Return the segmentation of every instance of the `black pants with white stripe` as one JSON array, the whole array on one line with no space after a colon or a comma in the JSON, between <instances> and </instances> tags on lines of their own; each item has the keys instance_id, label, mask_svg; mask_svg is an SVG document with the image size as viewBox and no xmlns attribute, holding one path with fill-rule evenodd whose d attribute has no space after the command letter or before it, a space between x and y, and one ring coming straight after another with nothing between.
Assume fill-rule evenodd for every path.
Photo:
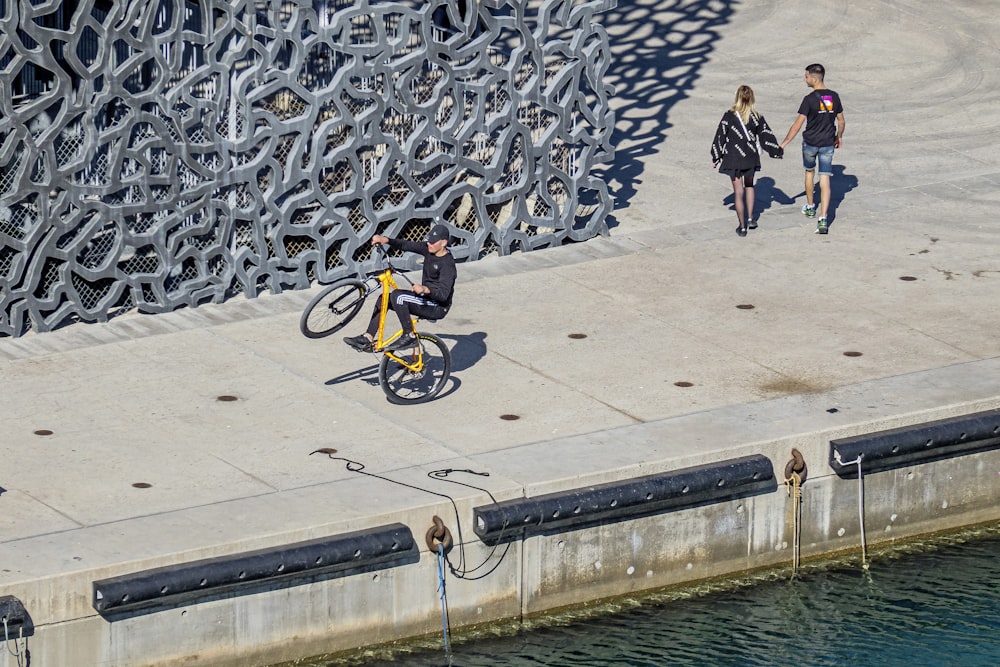
<instances>
[{"instance_id":1,"label":"black pants with white stripe","mask_svg":"<svg viewBox=\"0 0 1000 667\"><path fill-rule=\"evenodd\" d=\"M409 290L395 290L390 294L389 303L390 308L397 314L403 331L412 334L412 317L417 317L423 319L441 319L447 314L447 310L436 302L427 298L420 296ZM372 317L368 326L367 333L374 337L377 332L380 314L380 303L377 301Z\"/></svg>"}]
</instances>

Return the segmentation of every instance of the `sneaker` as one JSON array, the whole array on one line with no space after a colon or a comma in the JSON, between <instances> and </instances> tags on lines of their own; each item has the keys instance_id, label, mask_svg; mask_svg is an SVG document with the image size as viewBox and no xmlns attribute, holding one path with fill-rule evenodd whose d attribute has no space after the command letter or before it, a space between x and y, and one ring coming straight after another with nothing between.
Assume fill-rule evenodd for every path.
<instances>
[{"instance_id":1,"label":"sneaker","mask_svg":"<svg viewBox=\"0 0 1000 667\"><path fill-rule=\"evenodd\" d=\"M738 226L735 231L740 237L744 237L747 235L747 231L746 227L742 226Z\"/></svg>"},{"instance_id":2,"label":"sneaker","mask_svg":"<svg viewBox=\"0 0 1000 667\"><path fill-rule=\"evenodd\" d=\"M356 350L362 352L368 352L373 350L373 341L369 340L364 334L356 336L343 338L344 342Z\"/></svg>"},{"instance_id":3,"label":"sneaker","mask_svg":"<svg viewBox=\"0 0 1000 667\"><path fill-rule=\"evenodd\" d=\"M748 223L748 229L752 230L756 230L758 227L758 225L755 219L751 219Z\"/></svg>"},{"instance_id":4,"label":"sneaker","mask_svg":"<svg viewBox=\"0 0 1000 667\"><path fill-rule=\"evenodd\" d=\"M818 234L824 234L824 235L828 233L828 222L826 218L821 218L818 220L816 232Z\"/></svg>"},{"instance_id":5,"label":"sneaker","mask_svg":"<svg viewBox=\"0 0 1000 667\"><path fill-rule=\"evenodd\" d=\"M394 351L413 347L418 344L417 338L411 334L402 336L383 348L383 351Z\"/></svg>"},{"instance_id":6,"label":"sneaker","mask_svg":"<svg viewBox=\"0 0 1000 667\"><path fill-rule=\"evenodd\" d=\"M806 216L811 218L816 216L816 204L810 205L807 204L802 207L802 213Z\"/></svg>"}]
</instances>

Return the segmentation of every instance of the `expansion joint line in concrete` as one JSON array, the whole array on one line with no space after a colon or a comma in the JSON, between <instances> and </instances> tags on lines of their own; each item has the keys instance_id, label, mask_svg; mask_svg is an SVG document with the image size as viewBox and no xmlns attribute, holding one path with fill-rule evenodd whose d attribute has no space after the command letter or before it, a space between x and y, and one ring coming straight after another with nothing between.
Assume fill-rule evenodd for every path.
<instances>
[{"instance_id":1,"label":"expansion joint line in concrete","mask_svg":"<svg viewBox=\"0 0 1000 667\"><path fill-rule=\"evenodd\" d=\"M273 492L277 492L280 490L261 478L243 469L237 465L231 462L226 459L216 455L211 456L223 464L232 468L256 482L266 487Z\"/></svg>"},{"instance_id":2,"label":"expansion joint line in concrete","mask_svg":"<svg viewBox=\"0 0 1000 667\"><path fill-rule=\"evenodd\" d=\"M960 347L949 341L933 335L902 321L899 321L891 317L886 317L886 326L891 324L901 330L904 329L911 331L915 334L933 341L962 354L967 355L970 361L982 361L983 357L978 356L974 353ZM869 312L876 313L872 309L861 307Z\"/></svg>"},{"instance_id":3,"label":"expansion joint line in concrete","mask_svg":"<svg viewBox=\"0 0 1000 667\"><path fill-rule=\"evenodd\" d=\"M495 352L492 352L501 358L542 377L556 384L567 387L578 392L637 423L645 423L645 420L626 411L578 388L567 384L536 368L528 364L524 364L515 358Z\"/></svg>"},{"instance_id":4,"label":"expansion joint line in concrete","mask_svg":"<svg viewBox=\"0 0 1000 667\"><path fill-rule=\"evenodd\" d=\"M21 491L24 495L62 517L73 523L78 528L84 528L85 524L39 498L36 497L25 491ZM63 530L59 530L57 531L52 531L52 533L66 532ZM38 535L33 535L30 537L38 537ZM69 530L75 530L76 528L72 528ZM18 540L11 540L12 542Z\"/></svg>"},{"instance_id":5,"label":"expansion joint line in concrete","mask_svg":"<svg viewBox=\"0 0 1000 667\"><path fill-rule=\"evenodd\" d=\"M237 339L231 338L217 331L213 328L203 330L209 335L224 343L238 348L245 353L285 374L303 382L310 386L315 386L315 379L302 372L293 369L268 356L263 355L256 349ZM354 409L363 410L373 414L370 408L355 399L351 399L338 392L337 395L351 402ZM272 396L272 407L275 396Z\"/></svg>"}]
</instances>

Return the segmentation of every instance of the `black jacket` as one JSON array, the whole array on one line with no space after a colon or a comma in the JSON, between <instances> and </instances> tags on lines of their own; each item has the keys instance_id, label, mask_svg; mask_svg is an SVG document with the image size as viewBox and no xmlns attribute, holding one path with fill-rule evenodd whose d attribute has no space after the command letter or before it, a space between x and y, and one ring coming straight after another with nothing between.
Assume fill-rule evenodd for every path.
<instances>
[{"instance_id":1,"label":"black jacket","mask_svg":"<svg viewBox=\"0 0 1000 667\"><path fill-rule=\"evenodd\" d=\"M758 114L752 114L746 126L746 132L736 112L729 110L723 116L718 126L711 148L712 163L720 163L719 171L724 173L736 171L759 170L761 166L757 143L774 159L783 156L783 150L763 116Z\"/></svg>"},{"instance_id":2,"label":"black jacket","mask_svg":"<svg viewBox=\"0 0 1000 667\"><path fill-rule=\"evenodd\" d=\"M450 251L443 256L439 257L429 252L426 243L390 238L387 243L391 248L419 254L424 257L421 283L429 289L430 293L426 297L434 301L446 309L450 308L457 274L456 262Z\"/></svg>"}]
</instances>

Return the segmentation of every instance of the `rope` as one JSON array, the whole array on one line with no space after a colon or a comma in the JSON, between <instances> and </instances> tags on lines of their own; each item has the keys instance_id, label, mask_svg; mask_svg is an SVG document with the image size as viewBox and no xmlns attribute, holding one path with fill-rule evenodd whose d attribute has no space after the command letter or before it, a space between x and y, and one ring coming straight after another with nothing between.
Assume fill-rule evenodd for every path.
<instances>
[{"instance_id":1,"label":"rope","mask_svg":"<svg viewBox=\"0 0 1000 667\"><path fill-rule=\"evenodd\" d=\"M498 568L509 551L511 545L509 541L494 565L484 572L476 576L469 576L485 567L493 557L499 547L495 545L480 564L471 568L466 566L465 550L460 517L456 502L450 495L433 491L425 488L366 471L363 463L333 455L330 450L318 449L309 454L326 454L329 459L344 462L347 471L356 473L447 499L453 508L456 524L456 540L459 552L459 562L457 566L451 563L450 559L446 558L451 573L458 578L469 580L476 580L487 577ZM457 472L487 477L490 473L474 471L470 469L443 469L426 473L429 478L450 483L485 492L496 505L497 502L493 494L484 488L446 478L449 474Z\"/></svg>"},{"instance_id":2,"label":"rope","mask_svg":"<svg viewBox=\"0 0 1000 667\"><path fill-rule=\"evenodd\" d=\"M862 563L863 569L867 570L869 567L867 556L866 533L865 525L864 506L865 508L862 462L863 455L859 455L856 461L858 469L858 482L859 523L861 535L862 557Z\"/></svg>"},{"instance_id":3,"label":"rope","mask_svg":"<svg viewBox=\"0 0 1000 667\"><path fill-rule=\"evenodd\" d=\"M466 568L464 545L461 523L457 508L452 499L452 504L455 509L456 529L459 548L459 566L455 567L449 560L448 564L452 574L459 578L467 580L476 580L484 578L496 570L504 559L510 548L512 542L507 542L502 553L494 565L484 572L476 576L469 576L486 566L499 547L495 544L490 552L480 564L471 568ZM427 476L432 479L459 485L468 488L484 492L490 497L493 503L497 505L497 500L489 490L481 487L447 478L449 474L457 472L489 477L489 473L474 471L470 469L443 469L429 472Z\"/></svg>"},{"instance_id":4,"label":"rope","mask_svg":"<svg viewBox=\"0 0 1000 667\"><path fill-rule=\"evenodd\" d=\"M449 628L445 581L445 565L446 559L443 544L439 543L438 546L437 563L438 569L438 591L440 596L441 606L443 639L446 657L450 654L449 633Z\"/></svg>"},{"instance_id":5,"label":"rope","mask_svg":"<svg viewBox=\"0 0 1000 667\"><path fill-rule=\"evenodd\" d=\"M26 641L23 637L23 626L20 630L20 639L25 642L23 646L18 645L19 638L13 639L15 650L11 650L10 645L11 639L9 634L8 621L5 615L2 620L4 628L5 644L7 650L10 655L14 656L17 662L18 667L23 667L22 658L27 655Z\"/></svg>"},{"instance_id":6,"label":"rope","mask_svg":"<svg viewBox=\"0 0 1000 667\"><path fill-rule=\"evenodd\" d=\"M859 454L855 460L843 462L838 451L834 450L834 457L838 464L844 467L856 464L858 471L858 494L859 516L859 522L861 537L862 559L862 565L864 570L868 570L869 566L867 556L867 551L866 534L864 512L864 489L862 463L863 453Z\"/></svg>"},{"instance_id":7,"label":"rope","mask_svg":"<svg viewBox=\"0 0 1000 667\"><path fill-rule=\"evenodd\" d=\"M802 484L801 477L798 472L793 472L784 481L788 494L792 497L793 507L793 571L798 569L800 563L801 533L802 489Z\"/></svg>"}]
</instances>

